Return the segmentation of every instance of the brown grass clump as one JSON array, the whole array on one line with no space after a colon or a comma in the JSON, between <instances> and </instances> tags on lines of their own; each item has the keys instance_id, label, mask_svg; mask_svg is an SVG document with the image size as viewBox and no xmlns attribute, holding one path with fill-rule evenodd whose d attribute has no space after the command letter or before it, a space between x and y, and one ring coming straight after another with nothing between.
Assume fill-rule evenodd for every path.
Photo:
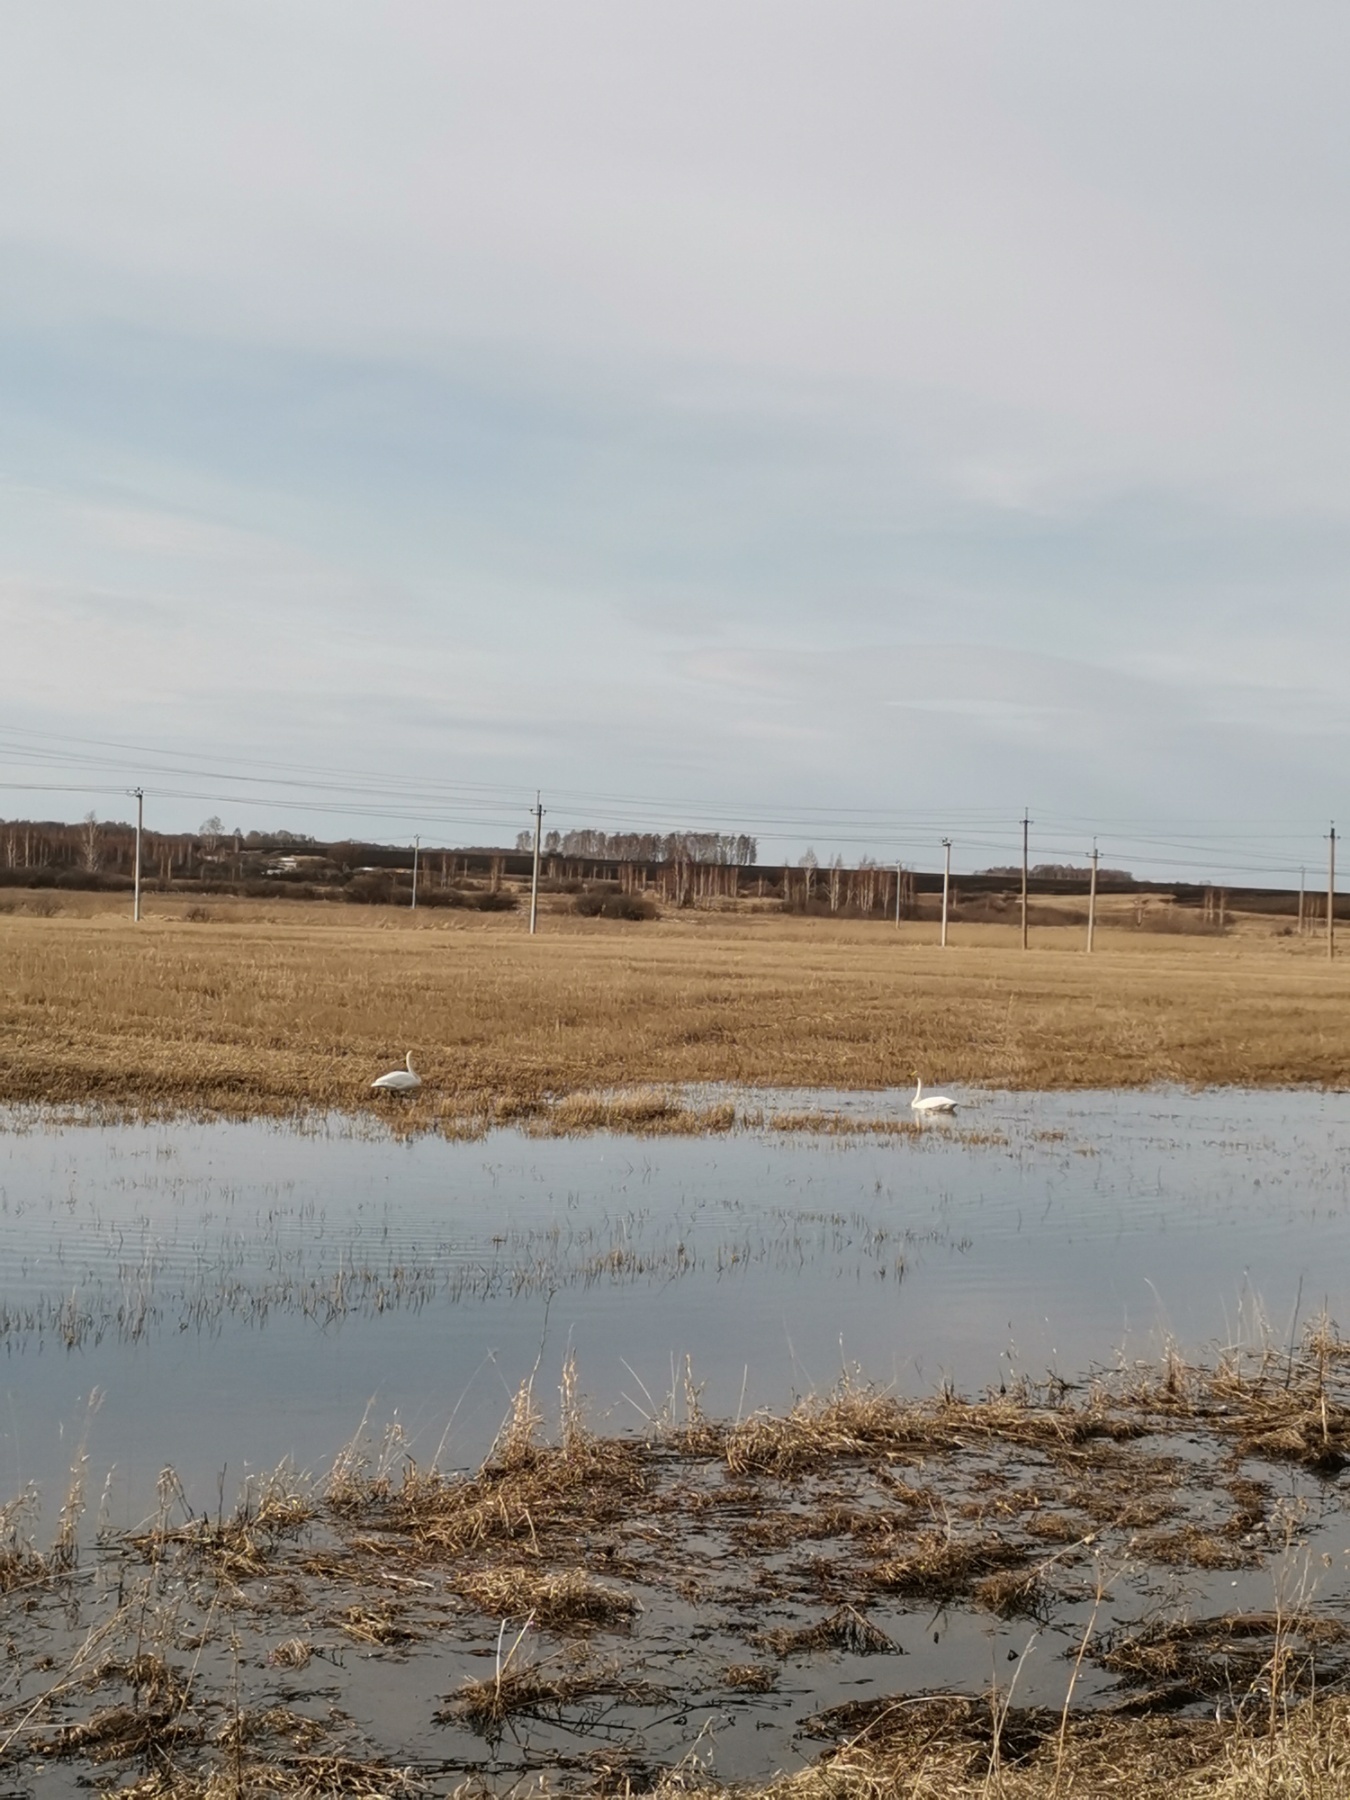
<instances>
[{"instance_id":1,"label":"brown grass clump","mask_svg":"<svg viewBox=\"0 0 1350 1800\"><path fill-rule=\"evenodd\" d=\"M776 1685L777 1679L775 1672L767 1665L738 1663L725 1666L719 1675L723 1685L734 1691L753 1693L770 1693Z\"/></svg>"},{"instance_id":2,"label":"brown grass clump","mask_svg":"<svg viewBox=\"0 0 1350 1800\"><path fill-rule=\"evenodd\" d=\"M57 1573L51 1560L38 1551L33 1536L33 1529L40 1507L38 1492L30 1486L0 1508L0 1596L43 1585Z\"/></svg>"},{"instance_id":3,"label":"brown grass clump","mask_svg":"<svg viewBox=\"0 0 1350 1800\"><path fill-rule=\"evenodd\" d=\"M1026 1551L995 1534L964 1538L937 1531L922 1533L908 1553L876 1564L871 1577L879 1589L935 1602L950 1601L975 1589L977 1583L986 1578L1003 1575L1027 1562ZM1007 1593L1012 1591L1008 1584L1000 1581L990 1593ZM1024 1588L1032 1578L1018 1578Z\"/></svg>"},{"instance_id":4,"label":"brown grass clump","mask_svg":"<svg viewBox=\"0 0 1350 1800\"><path fill-rule=\"evenodd\" d=\"M352 1447L339 1459L330 1488L330 1506L339 1517L364 1519L405 1540L409 1554L431 1561L451 1561L474 1551L520 1549L572 1565L592 1534L623 1516L628 1498L645 1490L649 1474L649 1454L637 1440L595 1438L585 1427L571 1358L562 1371L562 1441L546 1445L537 1436L542 1421L530 1378L518 1389L490 1455L475 1475L444 1475L405 1463L399 1486L391 1480L385 1458L372 1472ZM485 1566L475 1579L506 1592L507 1577ZM619 1601L604 1602L613 1611Z\"/></svg>"},{"instance_id":5,"label":"brown grass clump","mask_svg":"<svg viewBox=\"0 0 1350 1800\"><path fill-rule=\"evenodd\" d=\"M1235 1706L1254 1696L1260 1706L1269 1706L1271 1694L1288 1696L1341 1681L1346 1673L1347 1659L1335 1651L1346 1642L1347 1631L1340 1621L1306 1614L1252 1613L1154 1623L1138 1629L1109 1633L1088 1649L1100 1666L1120 1676L1128 1686L1145 1690L1147 1707L1186 1704L1217 1697Z\"/></svg>"},{"instance_id":6,"label":"brown grass clump","mask_svg":"<svg viewBox=\"0 0 1350 1800\"><path fill-rule=\"evenodd\" d=\"M474 1606L491 1617L501 1619L532 1618L538 1626L555 1629L623 1624L639 1610L636 1599L625 1591L596 1580L580 1569L553 1571L517 1564L480 1569L463 1578L459 1588Z\"/></svg>"},{"instance_id":7,"label":"brown grass clump","mask_svg":"<svg viewBox=\"0 0 1350 1800\"><path fill-rule=\"evenodd\" d=\"M109 1800L243 1800L337 1800L424 1800L429 1791L423 1777L413 1770L342 1755L303 1755L232 1758L227 1766L206 1769L163 1767L109 1794Z\"/></svg>"},{"instance_id":8,"label":"brown grass clump","mask_svg":"<svg viewBox=\"0 0 1350 1800\"><path fill-rule=\"evenodd\" d=\"M1091 1714L1068 1719L1056 1712L952 1696L918 1697L837 1710L820 1722L834 1730L850 1728L850 1741L806 1769L773 1778L751 1790L757 1800L1163 1800L1341 1800L1350 1787L1350 1703L1337 1699L1299 1705L1282 1714L1273 1730L1245 1729L1207 1718L1134 1720ZM703 1790L722 1799L731 1789Z\"/></svg>"},{"instance_id":9,"label":"brown grass clump","mask_svg":"<svg viewBox=\"0 0 1350 1800\"><path fill-rule=\"evenodd\" d=\"M1007 1568L982 1578L975 1583L972 1592L975 1602L984 1609L1003 1619L1022 1617L1043 1618L1047 1616L1047 1599L1042 1571Z\"/></svg>"},{"instance_id":10,"label":"brown grass clump","mask_svg":"<svg viewBox=\"0 0 1350 1800\"><path fill-rule=\"evenodd\" d=\"M208 930L154 910L137 928L117 911L73 908L56 917L9 914L0 933L0 1101L140 1112L267 1116L318 1110L374 1111L370 1080L413 1047L426 1085L408 1104L386 1103L379 1114L399 1129L481 1129L496 1119L554 1114L561 1129L688 1129L691 1122L647 1102L578 1100L557 1113L557 1097L623 1093L637 1072L655 1088L705 1083L854 1089L911 1085L916 1066L953 1083L1019 1088L1132 1086L1156 1082L1337 1085L1350 1073L1350 965L1325 963L1307 942L1238 935L1221 941L1117 933L1089 960L1064 931L1033 933L1033 953L1019 952L1013 927L967 927L945 952L933 945L931 927L716 915L670 917L636 935L556 920L534 941L513 917L366 913L291 906L278 918L224 905ZM693 1129L722 1128L710 1114Z\"/></svg>"},{"instance_id":11,"label":"brown grass clump","mask_svg":"<svg viewBox=\"0 0 1350 1800\"><path fill-rule=\"evenodd\" d=\"M759 1115L756 1122L775 1132L838 1136L843 1135L918 1136L924 1128L912 1118L858 1117L848 1114L809 1110Z\"/></svg>"},{"instance_id":12,"label":"brown grass clump","mask_svg":"<svg viewBox=\"0 0 1350 1800\"><path fill-rule=\"evenodd\" d=\"M305 1638L294 1636L275 1645L268 1655L268 1661L271 1666L294 1670L302 1669L307 1667L313 1655L313 1644Z\"/></svg>"},{"instance_id":13,"label":"brown grass clump","mask_svg":"<svg viewBox=\"0 0 1350 1800\"><path fill-rule=\"evenodd\" d=\"M755 1415L727 1433L725 1453L728 1466L735 1474L791 1475L828 1465L842 1457L917 1456L942 1453L983 1439L1040 1448L1068 1448L1099 1438L1117 1440L1138 1434L1143 1428L1094 1398L1084 1405L1043 1406L1026 1396L1007 1395L976 1402L945 1394L932 1401L907 1401L846 1380L828 1396L804 1398L785 1416Z\"/></svg>"},{"instance_id":14,"label":"brown grass clump","mask_svg":"<svg viewBox=\"0 0 1350 1800\"><path fill-rule=\"evenodd\" d=\"M655 1088L632 1093L611 1096L573 1093L524 1115L528 1130L535 1135L568 1135L601 1131L655 1135L699 1136L721 1133L733 1129L737 1121L735 1103L721 1102L705 1107L690 1107L668 1092Z\"/></svg>"},{"instance_id":15,"label":"brown grass clump","mask_svg":"<svg viewBox=\"0 0 1350 1800\"><path fill-rule=\"evenodd\" d=\"M143 1708L116 1704L96 1711L89 1719L65 1726L48 1738L34 1740L29 1748L37 1755L55 1758L81 1757L95 1764L138 1757L167 1757L180 1742L199 1739L199 1730L176 1705Z\"/></svg>"},{"instance_id":16,"label":"brown grass clump","mask_svg":"<svg viewBox=\"0 0 1350 1800\"><path fill-rule=\"evenodd\" d=\"M388 1603L375 1607L358 1603L343 1609L334 1615L332 1622L351 1640L359 1644L389 1646L414 1641L418 1634L407 1626L397 1608Z\"/></svg>"},{"instance_id":17,"label":"brown grass clump","mask_svg":"<svg viewBox=\"0 0 1350 1800\"><path fill-rule=\"evenodd\" d=\"M535 1664L518 1662L513 1654L488 1678L466 1681L460 1691L450 1698L438 1717L445 1721L460 1721L491 1740L512 1715L539 1714L557 1717L566 1709L600 1700L636 1706L648 1704L662 1696L648 1684L613 1666L597 1668L582 1660L570 1658Z\"/></svg>"},{"instance_id":18,"label":"brown grass clump","mask_svg":"<svg viewBox=\"0 0 1350 1800\"><path fill-rule=\"evenodd\" d=\"M844 1606L812 1625L793 1628L778 1628L756 1633L752 1641L782 1657L828 1650L836 1650L855 1655L898 1653L898 1647L892 1639L861 1612L851 1606Z\"/></svg>"},{"instance_id":19,"label":"brown grass clump","mask_svg":"<svg viewBox=\"0 0 1350 1800\"><path fill-rule=\"evenodd\" d=\"M1188 1524L1174 1530L1154 1532L1139 1537L1135 1542L1136 1553L1144 1560L1156 1565L1211 1570L1234 1569L1251 1566L1256 1559L1235 1548L1232 1541L1223 1539L1192 1524Z\"/></svg>"},{"instance_id":20,"label":"brown grass clump","mask_svg":"<svg viewBox=\"0 0 1350 1800\"><path fill-rule=\"evenodd\" d=\"M1027 1518L1025 1527L1030 1535L1049 1542L1062 1543L1078 1542L1091 1537L1092 1525L1087 1519L1049 1509L1035 1511Z\"/></svg>"},{"instance_id":21,"label":"brown grass clump","mask_svg":"<svg viewBox=\"0 0 1350 1800\"><path fill-rule=\"evenodd\" d=\"M1172 1418L1195 1419L1234 1439L1242 1454L1270 1460L1293 1462L1319 1474L1333 1475L1350 1465L1350 1402L1332 1379L1342 1358L1340 1343L1321 1320L1311 1327L1297 1352L1279 1351L1268 1345L1252 1356L1230 1355L1213 1367L1189 1367L1172 1351L1159 1367L1129 1373L1117 1383L1118 1398L1131 1405Z\"/></svg>"},{"instance_id":22,"label":"brown grass clump","mask_svg":"<svg viewBox=\"0 0 1350 1800\"><path fill-rule=\"evenodd\" d=\"M158 1484L159 1504L156 1516L146 1529L129 1534L127 1544L152 1563L159 1564L172 1555L187 1568L210 1568L220 1579L237 1581L260 1575L271 1566L281 1545L297 1536L315 1516L315 1506L285 1463L276 1470L247 1482L232 1515L211 1517L193 1512L177 1474L170 1467L162 1471ZM181 1510L186 1516L173 1524L173 1512Z\"/></svg>"}]
</instances>

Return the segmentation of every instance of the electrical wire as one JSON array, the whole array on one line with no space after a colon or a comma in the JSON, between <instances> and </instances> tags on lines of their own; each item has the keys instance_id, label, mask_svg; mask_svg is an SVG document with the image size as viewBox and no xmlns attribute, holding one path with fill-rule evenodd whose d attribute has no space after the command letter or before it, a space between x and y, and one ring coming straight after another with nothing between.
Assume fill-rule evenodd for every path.
<instances>
[{"instance_id":1,"label":"electrical wire","mask_svg":"<svg viewBox=\"0 0 1350 1800\"><path fill-rule=\"evenodd\" d=\"M0 768L13 777L31 769L34 779L0 779L0 791L108 796L143 788L150 799L356 820L383 828L381 835L463 831L483 833L519 830L533 807L533 792L509 783L484 783L249 757L232 758L228 767L206 754L114 739L73 736L0 726ZM932 859L942 836L955 839L962 859L1016 867L1021 857L1021 821L991 807L885 807L701 799L562 787L548 794L550 820L618 832L723 830L751 835L765 845L796 846L813 836L879 861ZM1133 814L1095 819L1080 814L1054 813L1035 821L1035 861L1084 865L1089 834L1116 864L1144 861L1152 871L1187 871L1208 880L1241 876L1291 878L1321 858L1317 835L1290 831L1287 820L1181 818L1165 822ZM107 778L120 770L129 780L116 786ZM61 772L67 780L36 779Z\"/></svg>"}]
</instances>

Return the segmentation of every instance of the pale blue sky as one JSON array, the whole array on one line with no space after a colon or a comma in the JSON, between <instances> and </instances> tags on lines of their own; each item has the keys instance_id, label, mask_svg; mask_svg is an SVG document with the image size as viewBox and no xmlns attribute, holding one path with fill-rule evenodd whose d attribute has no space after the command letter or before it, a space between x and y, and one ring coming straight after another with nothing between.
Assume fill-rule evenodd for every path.
<instances>
[{"instance_id":1,"label":"pale blue sky","mask_svg":"<svg viewBox=\"0 0 1350 1800\"><path fill-rule=\"evenodd\" d=\"M0 71L0 628L6 648L0 781L71 781L68 795L0 791L0 814L124 813L107 787L142 778L157 822L184 828L214 810L243 823L460 839L514 835L537 785L556 824L742 826L778 856L803 846L932 861L945 828L964 867L998 859L1026 802L1052 858L1100 833L1108 858L1208 874L1317 862L1327 818L1347 807L1350 507L1350 157L1341 96L1350 18L1333 6L892 4L479 7L22 0L6 12ZM289 789L243 783L260 762L296 774ZM145 745L127 756L63 741Z\"/></svg>"}]
</instances>

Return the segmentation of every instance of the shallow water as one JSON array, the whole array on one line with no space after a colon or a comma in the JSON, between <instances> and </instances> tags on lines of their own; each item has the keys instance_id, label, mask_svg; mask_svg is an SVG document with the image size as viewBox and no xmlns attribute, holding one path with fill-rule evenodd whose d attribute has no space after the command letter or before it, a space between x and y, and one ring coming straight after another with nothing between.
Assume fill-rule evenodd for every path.
<instances>
[{"instance_id":1,"label":"shallow water","mask_svg":"<svg viewBox=\"0 0 1350 1800\"><path fill-rule=\"evenodd\" d=\"M420 1464L473 1465L490 1445L514 1389L536 1364L546 1400L571 1349L599 1429L633 1428L668 1405L689 1358L707 1411L727 1416L830 1387L844 1368L922 1394L946 1379L966 1390L1158 1353L1168 1339L1201 1356L1223 1341L1290 1340L1319 1311L1348 1321L1346 1231L1350 1096L1227 1092L984 1096L951 1121L890 1138L751 1130L714 1138L541 1139L505 1130L477 1143L394 1139L336 1120L298 1131L269 1125L59 1126L14 1112L0 1121L0 1498L35 1480L55 1504L82 1443L88 1455L87 1490L113 1528L149 1513L160 1468L174 1464L197 1508L228 1511L244 1475L285 1459L321 1471L369 1414L374 1432L396 1419ZM759 1777L816 1755L810 1722L823 1706L1016 1680L1019 1701L1059 1708L1084 1635L1178 1612L1259 1612L1310 1580L1323 1613L1342 1620L1350 1606L1350 1551L1337 1481L1284 1464L1210 1466L1194 1478L1171 1493L1170 1527L1232 1516L1231 1478L1252 1474L1268 1485L1267 1523L1222 1568L1162 1567L1109 1533L1060 1569L1053 1617L998 1619L968 1598L942 1604L875 1595L863 1603L894 1648L869 1656L836 1650L784 1654L770 1695L728 1695L718 1667L763 1653L758 1628L813 1625L826 1602L764 1597L735 1538L698 1523L689 1542L713 1597L687 1605L677 1584L636 1581L641 1618L596 1647L652 1682L659 1702L513 1721L499 1744L438 1718L439 1703L485 1669L497 1628L433 1582L411 1581L432 1610L414 1648L344 1653L339 1609L350 1597L311 1575L300 1630L315 1632L316 1660L302 1676L272 1666L272 1648L297 1624L259 1593L230 1619L255 1702L350 1719L367 1744L453 1784L472 1771L504 1791L532 1769L588 1771L592 1754L668 1765L695 1746L723 1777ZM122 1578L112 1587L89 1555L76 1587L50 1590L24 1641L68 1656ZM955 1458L909 1474L936 1484L934 1524L962 1519L962 1495L1026 1480L1033 1457L976 1451L964 1474ZM781 1095L755 1105L908 1119L908 1095ZM1091 1660L1074 1677L1077 1704L1111 1703L1116 1678ZM44 1793L83 1792L87 1768L36 1761ZM167 1574L170 1611L195 1644L194 1584ZM18 1705L51 1686L47 1657L10 1672ZM544 1631L527 1654L548 1661L573 1648ZM1199 1443L1184 1433L1157 1446L1190 1465ZM1112 1591L1099 1610L1091 1579L1099 1554ZM239 1677L215 1643L219 1693ZM209 1581L195 1600L213 1618L218 1596ZM816 1504L789 1483L788 1505Z\"/></svg>"},{"instance_id":2,"label":"shallow water","mask_svg":"<svg viewBox=\"0 0 1350 1800\"><path fill-rule=\"evenodd\" d=\"M303 1131L262 1124L49 1127L10 1113L0 1143L0 1494L31 1480L58 1488L82 1438L95 1493L110 1469L108 1520L128 1525L148 1510L158 1469L172 1463L198 1500L288 1456L304 1467L323 1467L365 1415L403 1423L422 1462L472 1463L487 1449L514 1387L538 1359L546 1394L570 1346L597 1426L625 1429L662 1410L689 1356L708 1411L728 1415L830 1386L847 1364L879 1382L927 1393L943 1379L977 1390L1021 1371L1075 1375L1118 1356L1154 1355L1168 1335L1191 1351L1270 1329L1279 1341L1318 1310L1350 1319L1346 1233L1350 1095L1226 1092L985 1096L950 1122L898 1139L746 1132L715 1138L538 1139L505 1130L479 1142L370 1137L334 1120ZM778 1096L775 1103L908 1117L907 1094Z\"/></svg>"}]
</instances>

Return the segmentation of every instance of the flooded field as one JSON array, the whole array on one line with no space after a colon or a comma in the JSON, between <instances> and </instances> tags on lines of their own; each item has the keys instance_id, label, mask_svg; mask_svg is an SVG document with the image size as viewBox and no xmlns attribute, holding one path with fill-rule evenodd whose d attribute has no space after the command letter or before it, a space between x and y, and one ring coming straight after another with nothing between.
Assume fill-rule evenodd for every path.
<instances>
[{"instance_id":1,"label":"flooded field","mask_svg":"<svg viewBox=\"0 0 1350 1800\"><path fill-rule=\"evenodd\" d=\"M0 1142L0 1488L61 1479L94 1392L101 1398L87 1438L93 1467L116 1466L119 1523L142 1515L161 1465L173 1462L190 1491L215 1490L220 1471L329 1458L366 1413L400 1420L426 1456L443 1440L451 1462L477 1462L493 1438L510 1395L538 1357L554 1373L570 1345L595 1408L614 1430L642 1426L691 1357L707 1411L727 1417L831 1387L844 1368L919 1395L948 1380L967 1390L1158 1353L1169 1337L1188 1350L1290 1329L1295 1309L1350 1318L1350 1263L1340 1253L1350 1191L1350 1099L1333 1094L1205 1093L998 1097L898 1139L763 1131L696 1139L597 1136L541 1140L503 1130L480 1142L396 1141L335 1122L299 1132L266 1124L46 1128L12 1115ZM908 1121L907 1095L812 1096L812 1109ZM779 1110L798 1114L802 1096L785 1095Z\"/></svg>"},{"instance_id":2,"label":"flooded field","mask_svg":"<svg viewBox=\"0 0 1350 1800\"><path fill-rule=\"evenodd\" d=\"M1274 1652L1328 1690L1350 1672L1350 1542L1338 1497L1350 1430L1335 1321L1350 1320L1346 1227L1350 1100L1336 1094L1223 1092L984 1096L953 1120L911 1130L907 1095L774 1095L762 1127L708 1138L395 1138L332 1120L299 1132L267 1125L62 1126L14 1112L0 1141L0 1492L38 1484L46 1511L13 1514L5 1586L26 1594L0 1740L44 1793L76 1792L91 1760L144 1757L143 1725L203 1756L252 1708L289 1755L407 1764L437 1794L470 1771L503 1785L536 1768L581 1787L647 1776L691 1751L724 1779L799 1766L899 1695L977 1695L1014 1677L1019 1706L1218 1712L1240 1705ZM896 1133L801 1130L804 1109L860 1121L894 1117ZM59 1509L74 1459L88 1504L63 1537Z\"/></svg>"}]
</instances>

